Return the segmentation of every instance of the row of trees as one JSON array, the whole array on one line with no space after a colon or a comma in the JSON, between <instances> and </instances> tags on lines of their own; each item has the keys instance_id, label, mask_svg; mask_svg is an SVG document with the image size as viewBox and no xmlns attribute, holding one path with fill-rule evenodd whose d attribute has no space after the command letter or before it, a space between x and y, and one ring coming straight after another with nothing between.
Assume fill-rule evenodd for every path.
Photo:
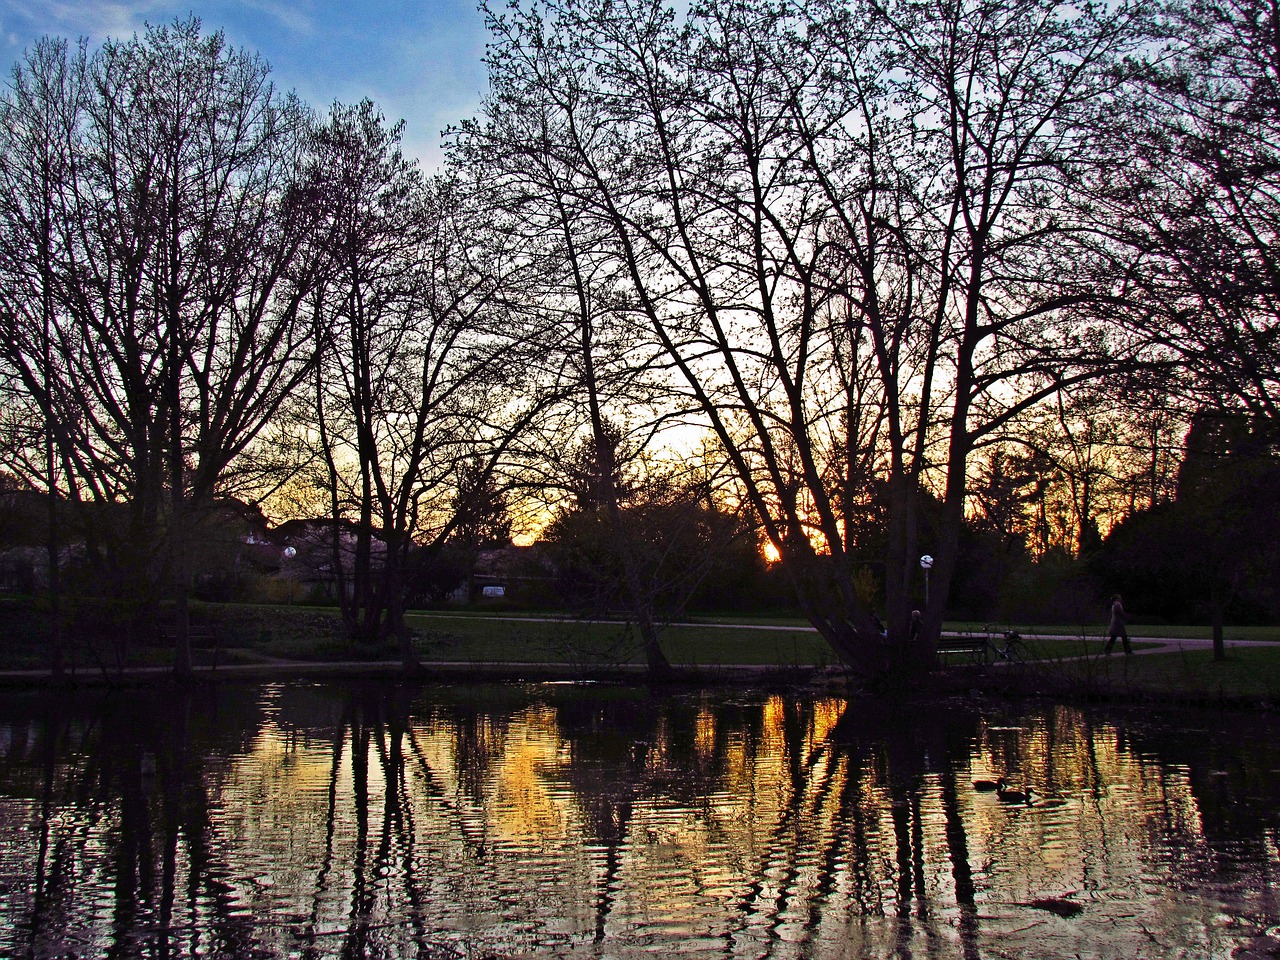
<instances>
[{"instance_id":1,"label":"row of trees","mask_svg":"<svg viewBox=\"0 0 1280 960\"><path fill-rule=\"evenodd\" d=\"M400 155L398 127L389 129L371 105L336 106L324 120L270 84L265 63L188 20L90 51L55 40L41 41L17 67L3 102L0 346L10 378L5 407L14 471L69 501L86 554L111 597L136 599L141 624L162 590L175 600L178 670L190 669L186 606L192 552L216 498L250 490L256 498L306 465L334 514L357 520L360 539L346 613L359 636L399 632L399 580L411 533L442 539L458 520L421 509L457 488L463 459L487 473L547 394L511 389L530 338L506 320L514 251L475 233L469 202L448 177L429 180ZM375 577L369 546L374 525L390 548ZM51 497L50 568L56 572L60 534Z\"/></svg>"},{"instance_id":2,"label":"row of trees","mask_svg":"<svg viewBox=\"0 0 1280 960\"><path fill-rule=\"evenodd\" d=\"M922 551L936 556L924 636L938 635L968 516L1076 550L1096 543L1103 502L1119 515L1158 502L1174 489L1170 450L1188 411L1209 405L1275 423L1276 343L1276 13L1253 3L1162 9L1136 4L818 1L695 5L682 15L657 0L532 0L489 12L491 88L482 115L451 132L449 171L428 178L400 153L400 133L368 102L317 115L270 85L266 65L188 20L95 50L42 40L17 67L0 104L0 358L10 376L3 407L11 469L71 505L87 553L117 596L170 589L178 607L178 669L190 669L185 610L191 545L214 497L237 493L352 522L359 538L341 602L354 636L401 636L409 554L480 535L494 504L518 491L562 532L593 528L656 674L664 671L654 605L672 590L654 538L637 532L639 517L687 517L706 547L755 528L778 555L803 609L845 662L868 677L922 667L932 644L905 644ZM695 470L624 471L625 461L696 430ZM871 562L883 573L884 637L861 573ZM51 570L64 536L50 507Z\"/></svg>"},{"instance_id":3,"label":"row of trees","mask_svg":"<svg viewBox=\"0 0 1280 960\"><path fill-rule=\"evenodd\" d=\"M985 447L1030 447L1026 421L1099 381L1136 408L1156 408L1174 393L1269 413L1276 372L1274 285L1265 275L1274 227L1274 10L1248 4L1165 11L1141 4L811 2L802 4L697 4L682 18L662 3L566 1L515 5L491 16L491 92L484 120L464 126L456 142L461 163L486 166L526 229L551 222L577 242L599 289L616 290L613 311L653 346L681 403L708 423L733 471L736 488L791 572L802 607L845 661L873 672L896 656L928 658L928 645L905 645L919 553L922 489L938 491L943 511L932 545L936 590L924 612L926 637L937 635L955 570L975 459ZM888 484L885 597L889 642L854 587L861 518L874 480ZM1087 535L1089 493L1079 492L1081 540Z\"/></svg>"},{"instance_id":4,"label":"row of trees","mask_svg":"<svg viewBox=\"0 0 1280 960\"><path fill-rule=\"evenodd\" d=\"M3 197L3 350L15 397L6 406L21 472L64 494L84 518L85 547L113 596L133 597L165 578L179 585L179 663L189 668L185 626L186 555L205 504L231 478L253 468L243 455L306 376L317 333L305 320L304 296L313 283L313 206L302 189L282 190L297 170L308 122L301 104L272 90L257 59L226 50L221 36L203 37L194 23L150 32L145 41L111 42L93 54L60 41L42 40L16 69L1 108L5 157L0 169ZM51 519L51 570L60 538Z\"/></svg>"}]
</instances>

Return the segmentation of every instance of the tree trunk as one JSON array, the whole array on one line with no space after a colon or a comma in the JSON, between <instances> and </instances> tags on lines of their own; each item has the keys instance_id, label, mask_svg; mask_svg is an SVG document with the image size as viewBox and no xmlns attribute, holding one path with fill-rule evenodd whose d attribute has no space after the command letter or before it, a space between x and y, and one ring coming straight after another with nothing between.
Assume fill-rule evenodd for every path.
<instances>
[{"instance_id":1,"label":"tree trunk","mask_svg":"<svg viewBox=\"0 0 1280 960\"><path fill-rule=\"evenodd\" d=\"M174 655L174 673L180 677L189 677L193 669L190 636L188 599L192 574L190 561L194 514L186 492L185 463L178 379L176 373L171 377L170 416L170 460L169 465L171 506L170 511L170 572L173 584L175 648ZM175 372L181 369L175 357L172 361Z\"/></svg>"},{"instance_id":2,"label":"tree trunk","mask_svg":"<svg viewBox=\"0 0 1280 960\"><path fill-rule=\"evenodd\" d=\"M878 682L906 667L898 650L905 648L882 636L874 617L855 596L847 571L835 570L829 559L815 555L809 547L797 547L791 557L784 555L783 562L789 571L801 609L844 665L865 680Z\"/></svg>"},{"instance_id":3,"label":"tree trunk","mask_svg":"<svg viewBox=\"0 0 1280 960\"><path fill-rule=\"evenodd\" d=\"M178 582L175 588L174 597L175 601L174 618L175 643L174 658L174 673L181 677L189 677L193 671L193 666L190 636L188 590L186 582Z\"/></svg>"},{"instance_id":4,"label":"tree trunk","mask_svg":"<svg viewBox=\"0 0 1280 960\"><path fill-rule=\"evenodd\" d=\"M58 505L54 476L54 443L51 435L46 438L46 465L48 508L48 529L47 544L48 586L50 602L50 673L55 680L63 677L63 638L61 605L60 548Z\"/></svg>"},{"instance_id":5,"label":"tree trunk","mask_svg":"<svg viewBox=\"0 0 1280 960\"><path fill-rule=\"evenodd\" d=\"M397 641L402 667L406 674L414 674L421 668L410 632L405 621L405 593L404 572L411 540L408 534L388 535L384 575L383 603L385 608L382 627L384 638L394 637Z\"/></svg>"},{"instance_id":6,"label":"tree trunk","mask_svg":"<svg viewBox=\"0 0 1280 960\"><path fill-rule=\"evenodd\" d=\"M672 674L671 665L661 648L658 632L655 625L651 609L647 603L635 604L637 621L643 643L649 680L667 680Z\"/></svg>"},{"instance_id":7,"label":"tree trunk","mask_svg":"<svg viewBox=\"0 0 1280 960\"><path fill-rule=\"evenodd\" d=\"M174 673L180 677L189 677L193 671L193 665L190 635L189 600L189 589L191 578L187 524L183 516L181 523L175 516L174 541L173 545L174 555L173 573L174 581Z\"/></svg>"}]
</instances>

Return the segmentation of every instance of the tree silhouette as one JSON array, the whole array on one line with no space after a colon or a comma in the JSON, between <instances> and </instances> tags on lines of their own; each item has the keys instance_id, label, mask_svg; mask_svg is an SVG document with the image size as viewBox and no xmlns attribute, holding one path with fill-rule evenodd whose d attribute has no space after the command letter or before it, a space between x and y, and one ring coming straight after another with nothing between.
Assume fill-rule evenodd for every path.
<instances>
[{"instance_id":1,"label":"tree silhouette","mask_svg":"<svg viewBox=\"0 0 1280 960\"><path fill-rule=\"evenodd\" d=\"M4 273L0 353L57 450L40 477L47 489L60 488L77 511L87 550L112 596L152 602L163 589L177 602L175 669L191 669L185 604L192 574L190 549L213 495L233 485L236 466L309 368L315 346L298 310L310 280L303 246L314 224L311 204L296 181L306 119L298 100L275 92L259 57L227 47L222 33L205 34L194 17L123 41L109 40L93 53L52 40L41 41L20 65L0 102L4 159L0 163L0 270Z\"/></svg>"}]
</instances>

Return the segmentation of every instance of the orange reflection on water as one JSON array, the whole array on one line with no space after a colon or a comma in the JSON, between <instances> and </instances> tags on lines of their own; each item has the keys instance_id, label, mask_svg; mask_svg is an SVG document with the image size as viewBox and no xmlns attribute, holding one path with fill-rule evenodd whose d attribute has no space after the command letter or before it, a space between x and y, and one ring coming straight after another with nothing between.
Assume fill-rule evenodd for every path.
<instances>
[{"instance_id":1,"label":"orange reflection on water","mask_svg":"<svg viewBox=\"0 0 1280 960\"><path fill-rule=\"evenodd\" d=\"M107 706L70 736L63 719L0 722L0 912L9 922L0 953L51 952L58 941L84 943L86 953L218 950L273 955L399 956L436 948L500 956L637 957L659 952L737 957L1042 956L1223 956L1276 924L1270 881L1277 871L1274 740L1264 730L1248 743L1127 728L1069 707L981 710L955 704L921 708L798 693L760 697L708 692L654 698L639 690L539 689L421 693L395 688L270 687L232 703L188 705L188 722L139 726L129 710ZM1007 803L971 784L1000 775L1038 792L1033 806ZM156 774L140 774L143 755L155 757ZM15 817L38 828L15 831Z\"/></svg>"}]
</instances>

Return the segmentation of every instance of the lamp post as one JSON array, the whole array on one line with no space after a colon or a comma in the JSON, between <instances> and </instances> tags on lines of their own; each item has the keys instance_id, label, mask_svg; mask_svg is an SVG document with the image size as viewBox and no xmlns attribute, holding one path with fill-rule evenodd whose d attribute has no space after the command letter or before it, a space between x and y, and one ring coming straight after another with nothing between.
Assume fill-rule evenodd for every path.
<instances>
[{"instance_id":1,"label":"lamp post","mask_svg":"<svg viewBox=\"0 0 1280 960\"><path fill-rule=\"evenodd\" d=\"M291 546L285 546L282 552L282 559L286 562L294 558L297 552L295 547ZM286 578L288 585L288 604L292 606L293 592L293 586L292 571L286 572Z\"/></svg>"},{"instance_id":2,"label":"lamp post","mask_svg":"<svg viewBox=\"0 0 1280 960\"><path fill-rule=\"evenodd\" d=\"M924 604L927 609L929 602L929 573L934 561L931 555L925 554L920 559L920 565L924 572Z\"/></svg>"}]
</instances>

